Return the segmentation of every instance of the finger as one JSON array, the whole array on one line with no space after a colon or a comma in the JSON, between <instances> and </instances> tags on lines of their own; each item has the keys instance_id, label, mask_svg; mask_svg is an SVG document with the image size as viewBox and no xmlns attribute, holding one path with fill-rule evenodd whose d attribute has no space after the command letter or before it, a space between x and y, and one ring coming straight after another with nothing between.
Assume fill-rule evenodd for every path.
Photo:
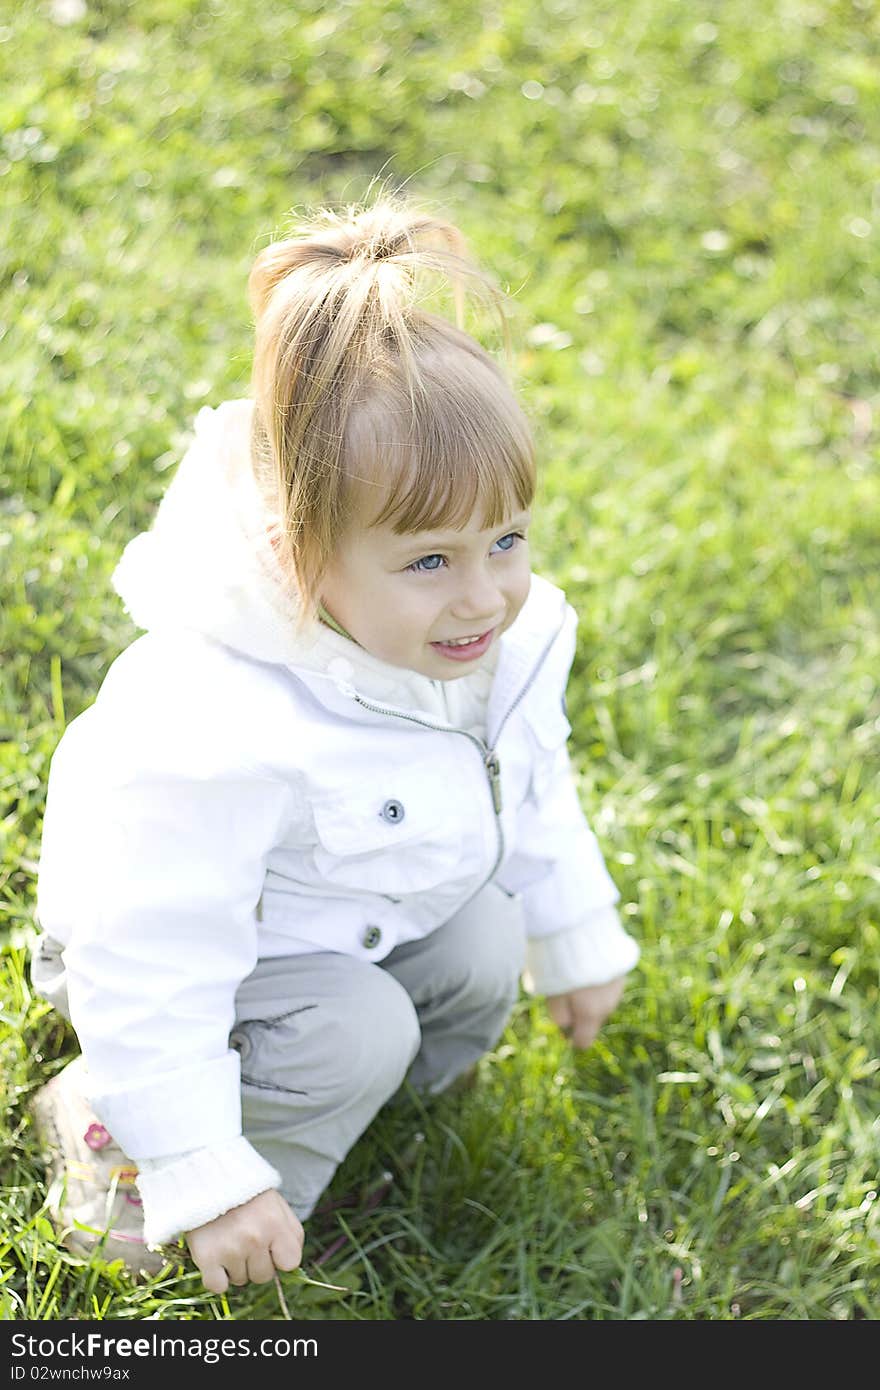
<instances>
[{"instance_id":1,"label":"finger","mask_svg":"<svg viewBox=\"0 0 880 1390\"><path fill-rule=\"evenodd\" d=\"M570 1003L565 996L550 998L547 1003L548 1011L551 1017L563 1033L569 1034L573 1024L572 1012Z\"/></svg>"},{"instance_id":2,"label":"finger","mask_svg":"<svg viewBox=\"0 0 880 1390\"><path fill-rule=\"evenodd\" d=\"M274 1239L271 1246L271 1252L275 1268L282 1271L292 1271L301 1264L303 1240L298 1233L292 1231Z\"/></svg>"},{"instance_id":3,"label":"finger","mask_svg":"<svg viewBox=\"0 0 880 1390\"><path fill-rule=\"evenodd\" d=\"M264 1250L248 1258L247 1266L247 1275L250 1282L260 1284L271 1282L275 1273L275 1266L269 1250Z\"/></svg>"},{"instance_id":4,"label":"finger","mask_svg":"<svg viewBox=\"0 0 880 1390\"><path fill-rule=\"evenodd\" d=\"M222 1294L228 1290L229 1282L226 1272L220 1264L207 1264L203 1267L199 1266L205 1288L211 1293Z\"/></svg>"},{"instance_id":5,"label":"finger","mask_svg":"<svg viewBox=\"0 0 880 1390\"><path fill-rule=\"evenodd\" d=\"M226 1263L226 1270L230 1283L238 1287L244 1286L247 1282L247 1263L242 1260L230 1260Z\"/></svg>"},{"instance_id":6,"label":"finger","mask_svg":"<svg viewBox=\"0 0 880 1390\"><path fill-rule=\"evenodd\" d=\"M593 1043L600 1032L598 1025L581 1020L572 1030L571 1041L576 1048L586 1051Z\"/></svg>"}]
</instances>

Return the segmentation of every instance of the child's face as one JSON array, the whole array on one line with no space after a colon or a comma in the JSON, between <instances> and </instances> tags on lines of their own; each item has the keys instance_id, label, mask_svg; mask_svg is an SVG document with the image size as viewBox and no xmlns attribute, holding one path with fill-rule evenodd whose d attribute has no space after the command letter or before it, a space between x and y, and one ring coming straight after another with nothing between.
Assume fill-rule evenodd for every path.
<instances>
[{"instance_id":1,"label":"child's face","mask_svg":"<svg viewBox=\"0 0 880 1390\"><path fill-rule=\"evenodd\" d=\"M397 534L387 525L351 528L341 544L323 580L321 598L328 611L362 647L378 658L435 679L454 679L472 672L499 637L512 624L527 598L530 582L530 560L526 536L531 514L523 512L492 528L483 528L481 519L472 518L464 529ZM449 647L451 640L475 637L482 639L470 646Z\"/></svg>"}]
</instances>

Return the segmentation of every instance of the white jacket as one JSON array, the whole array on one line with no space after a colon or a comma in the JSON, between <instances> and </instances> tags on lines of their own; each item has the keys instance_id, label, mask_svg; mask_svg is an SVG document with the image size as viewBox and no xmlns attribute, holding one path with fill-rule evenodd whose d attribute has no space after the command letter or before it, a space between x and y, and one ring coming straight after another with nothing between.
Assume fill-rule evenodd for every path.
<instances>
[{"instance_id":1,"label":"white jacket","mask_svg":"<svg viewBox=\"0 0 880 1390\"><path fill-rule=\"evenodd\" d=\"M86 1060L94 1107L122 1147L147 1172L185 1151L227 1155L226 1172L240 1168L212 1216L274 1182L240 1134L239 1061L228 1042L237 987L260 958L331 949L377 962L396 946L431 933L492 880L521 897L529 934L532 987L547 994L613 978L633 967L639 951L612 907L619 896L581 809L567 756L564 693L575 646L576 615L558 588L536 575L517 621L500 637L493 666L454 681L439 682L383 663L323 623L295 634L296 597L283 587L266 531L267 517L247 463L251 404L236 400L198 414L195 437L159 509L154 526L128 545L113 581L136 625L148 630L112 664L95 703L69 725L55 753L49 783L38 890L38 915L43 930L63 944L72 1019ZM153 1238L170 1233L160 1219Z\"/></svg>"}]
</instances>

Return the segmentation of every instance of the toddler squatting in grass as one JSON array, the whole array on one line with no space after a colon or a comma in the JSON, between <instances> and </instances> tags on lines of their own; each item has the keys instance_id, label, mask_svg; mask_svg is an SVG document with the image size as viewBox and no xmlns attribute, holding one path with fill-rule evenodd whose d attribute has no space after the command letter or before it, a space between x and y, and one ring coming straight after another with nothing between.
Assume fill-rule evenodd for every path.
<instances>
[{"instance_id":1,"label":"toddler squatting in grass","mask_svg":"<svg viewBox=\"0 0 880 1390\"><path fill-rule=\"evenodd\" d=\"M318 211L256 256L249 285L256 326L251 396L206 409L149 531L128 543L113 582L141 635L114 661L93 704L66 729L51 764L38 890L39 937L31 966L35 987L71 1018L82 1053L39 1092L34 1109L58 1178L54 1210L75 1249L95 1243L137 1268L157 1268L154 1248L183 1234L208 1291L263 1281L300 1264L306 1222L340 1162L402 1081L439 1093L497 1042L524 977L577 1047L587 1047L618 1000L639 951L614 909L619 896L579 804L568 757L564 692L575 648L576 615L558 586L531 572L527 536L535 485L534 445L526 418L500 365L461 325L468 286L504 310L502 296L471 258L458 229L386 192L373 205ZM425 308L420 289L439 275L455 289L456 320Z\"/></svg>"}]
</instances>

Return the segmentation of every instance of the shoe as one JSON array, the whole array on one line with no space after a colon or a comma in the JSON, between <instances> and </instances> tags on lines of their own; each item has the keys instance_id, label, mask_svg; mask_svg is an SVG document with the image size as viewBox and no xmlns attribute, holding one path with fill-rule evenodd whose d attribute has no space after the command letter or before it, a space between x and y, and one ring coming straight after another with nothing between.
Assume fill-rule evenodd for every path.
<instances>
[{"instance_id":1,"label":"shoe","mask_svg":"<svg viewBox=\"0 0 880 1390\"><path fill-rule=\"evenodd\" d=\"M49 1212L59 1232L61 1243L71 1252L88 1258L94 1252L107 1262L119 1259L135 1274L156 1274L169 1267L178 1257L174 1251L150 1250L144 1241L142 1207L136 1184L137 1170L97 1118L85 1098L83 1082L85 1069L82 1057L77 1057L38 1091L30 1106L35 1130L45 1157L50 1180L48 1195Z\"/></svg>"}]
</instances>

